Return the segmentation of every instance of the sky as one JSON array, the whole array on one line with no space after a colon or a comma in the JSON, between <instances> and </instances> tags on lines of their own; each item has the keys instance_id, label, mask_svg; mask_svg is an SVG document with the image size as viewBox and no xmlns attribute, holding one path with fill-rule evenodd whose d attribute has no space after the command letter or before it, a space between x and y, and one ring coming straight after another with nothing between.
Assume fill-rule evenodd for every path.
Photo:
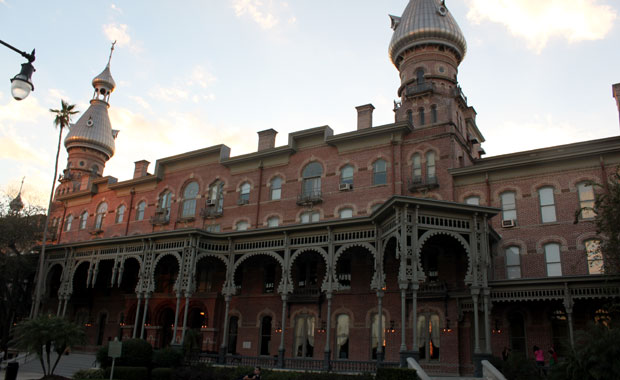
<instances>
[{"instance_id":1,"label":"sky","mask_svg":"<svg viewBox=\"0 0 620 380\"><path fill-rule=\"evenodd\" d=\"M337 134L356 129L356 105L374 104L374 125L391 124L399 77L386 52L392 35L388 14L401 15L408 0L239 0L63 1L0 0L0 39L28 52L36 48L34 91L21 103L11 99L9 79L18 73L24 58L0 45L0 95L0 193L16 194L22 178L26 177L22 196L27 202L47 206L58 137L49 108L59 108L63 98L85 112L93 93L91 80L106 67L112 41L117 40L110 67L117 86L111 96L109 113L113 128L120 130L114 155L103 172L124 181L132 178L135 161L147 159L152 173L157 159L223 143L230 147L232 156L256 151L259 131L272 128L279 132L275 145L287 144L288 133L328 124ZM469 47L457 77L470 105L477 109L477 125L487 141L482 145L488 156L619 135L620 124L610 85L620 82L620 3L616 0L446 0L446 4L463 31ZM62 149L58 168L66 166L66 151Z\"/></svg>"}]
</instances>

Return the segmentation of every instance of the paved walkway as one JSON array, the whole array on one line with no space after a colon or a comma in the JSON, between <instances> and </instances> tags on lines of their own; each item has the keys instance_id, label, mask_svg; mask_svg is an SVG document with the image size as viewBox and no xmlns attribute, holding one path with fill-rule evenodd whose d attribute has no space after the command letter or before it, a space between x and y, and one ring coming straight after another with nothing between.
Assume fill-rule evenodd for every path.
<instances>
[{"instance_id":1,"label":"paved walkway","mask_svg":"<svg viewBox=\"0 0 620 380\"><path fill-rule=\"evenodd\" d=\"M54 373L61 376L70 377L77 371L82 369L93 368L97 363L95 354L89 353L72 353L62 357ZM17 380L30 380L39 379L44 376L41 367L40 362L34 355L32 359L23 364L20 364ZM4 368L0 373L0 379L4 380L6 372ZM56 355L53 353L52 362L56 359Z\"/></svg>"}]
</instances>

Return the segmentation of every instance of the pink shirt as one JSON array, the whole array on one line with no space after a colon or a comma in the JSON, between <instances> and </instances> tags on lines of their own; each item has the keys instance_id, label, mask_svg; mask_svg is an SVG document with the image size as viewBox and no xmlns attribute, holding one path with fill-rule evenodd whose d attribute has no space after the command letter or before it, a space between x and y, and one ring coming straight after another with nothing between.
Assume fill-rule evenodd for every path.
<instances>
[{"instance_id":1,"label":"pink shirt","mask_svg":"<svg viewBox=\"0 0 620 380\"><path fill-rule=\"evenodd\" d=\"M542 349L540 349L534 352L535 356L535 360L544 362L544 353Z\"/></svg>"}]
</instances>

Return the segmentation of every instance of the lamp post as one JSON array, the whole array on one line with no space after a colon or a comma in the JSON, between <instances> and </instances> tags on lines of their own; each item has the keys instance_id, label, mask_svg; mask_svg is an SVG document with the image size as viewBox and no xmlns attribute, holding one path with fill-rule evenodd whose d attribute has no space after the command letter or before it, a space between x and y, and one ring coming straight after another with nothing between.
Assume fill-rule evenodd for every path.
<instances>
[{"instance_id":1,"label":"lamp post","mask_svg":"<svg viewBox=\"0 0 620 380\"><path fill-rule=\"evenodd\" d=\"M0 43L5 46L18 53L29 61L22 64L21 71L16 76L11 79L11 91L13 98L19 101L25 99L34 88L31 79L33 72L36 71L32 64L35 60L35 49L29 54L20 50L1 40Z\"/></svg>"}]
</instances>

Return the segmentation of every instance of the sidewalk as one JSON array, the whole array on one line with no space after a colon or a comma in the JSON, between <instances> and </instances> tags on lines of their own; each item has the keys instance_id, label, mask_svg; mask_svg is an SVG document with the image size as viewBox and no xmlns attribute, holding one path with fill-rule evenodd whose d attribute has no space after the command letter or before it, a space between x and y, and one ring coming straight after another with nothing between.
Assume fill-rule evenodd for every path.
<instances>
[{"instance_id":1,"label":"sidewalk","mask_svg":"<svg viewBox=\"0 0 620 380\"><path fill-rule=\"evenodd\" d=\"M62 357L54 373L54 374L64 376L70 378L77 370L92 368L96 365L95 361L96 357L95 354L89 353L72 353ZM43 372L41 368L40 361L33 355L33 359L25 363L20 365L17 377L17 380L35 380L43 377ZM0 373L0 380L4 380L6 372L4 368ZM52 355L52 363L56 359L57 355Z\"/></svg>"}]
</instances>

